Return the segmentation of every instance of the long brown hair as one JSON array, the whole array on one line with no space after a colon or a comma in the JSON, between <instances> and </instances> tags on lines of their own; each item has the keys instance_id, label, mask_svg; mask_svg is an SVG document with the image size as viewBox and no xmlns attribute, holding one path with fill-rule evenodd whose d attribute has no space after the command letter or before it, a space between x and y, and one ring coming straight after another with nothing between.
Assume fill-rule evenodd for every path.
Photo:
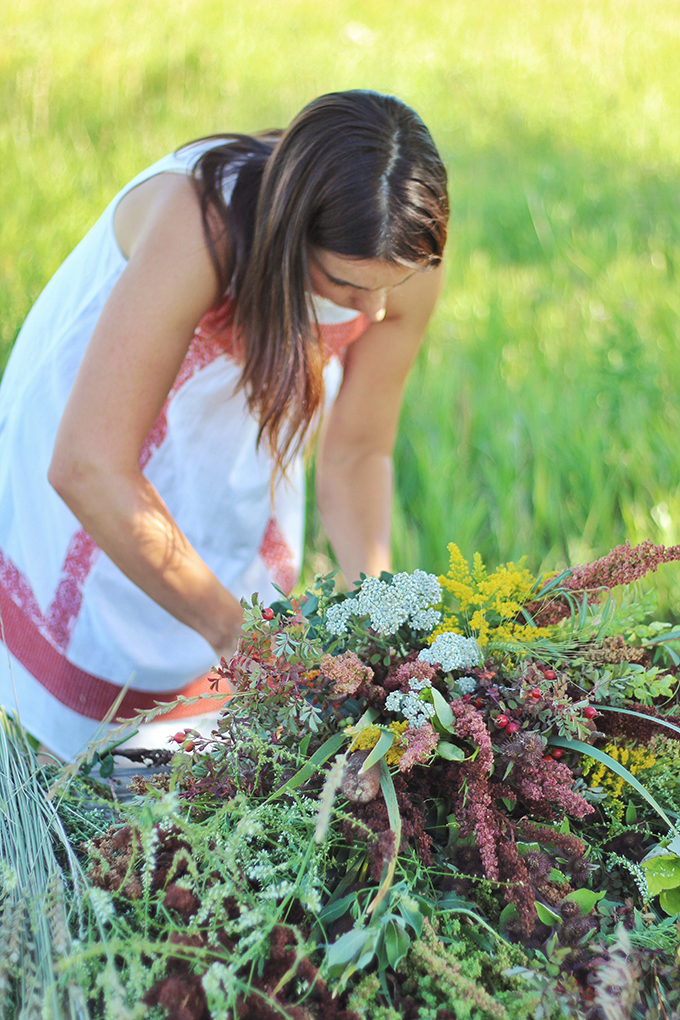
<instances>
[{"instance_id":1,"label":"long brown hair","mask_svg":"<svg viewBox=\"0 0 680 1020\"><path fill-rule=\"evenodd\" d=\"M310 322L308 260L310 248L320 248L345 257L433 267L442 259L448 219L446 171L428 130L415 112L394 97L358 90L320 96L304 108L283 133L270 131L257 136L229 135L200 157L194 171L203 214L206 236L223 292L231 300L232 318L244 350L245 360L241 379L251 411L260 423L259 441L264 439L280 469L301 449L323 397L323 360L318 333ZM229 269L219 256L214 221L215 212L232 247ZM226 204L221 194L224 176L240 163L231 201Z\"/></svg>"}]
</instances>

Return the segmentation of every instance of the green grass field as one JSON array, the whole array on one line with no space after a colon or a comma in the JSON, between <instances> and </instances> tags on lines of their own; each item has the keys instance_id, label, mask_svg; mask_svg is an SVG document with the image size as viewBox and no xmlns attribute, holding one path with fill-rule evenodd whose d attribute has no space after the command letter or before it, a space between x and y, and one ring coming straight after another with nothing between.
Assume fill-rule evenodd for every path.
<instances>
[{"instance_id":1,"label":"green grass field","mask_svg":"<svg viewBox=\"0 0 680 1020\"><path fill-rule=\"evenodd\" d=\"M121 185L144 166L187 139L220 130L252 130L286 123L305 102L324 91L362 86L393 92L417 108L431 128L449 166L452 215L446 291L408 388L397 452L398 502L395 525L395 563L401 567L445 568L447 541L456 541L468 557L477 548L491 564L526 554L532 569L582 561L625 539L680 542L680 296L676 274L680 266L679 6L667 0L458 0L288 1L121 0L114 5L97 0L20 0L2 13L1 66L0 366L4 363L23 318L41 287ZM680 591L669 569L662 586L673 613ZM309 555L322 544L312 515Z\"/></svg>"}]
</instances>

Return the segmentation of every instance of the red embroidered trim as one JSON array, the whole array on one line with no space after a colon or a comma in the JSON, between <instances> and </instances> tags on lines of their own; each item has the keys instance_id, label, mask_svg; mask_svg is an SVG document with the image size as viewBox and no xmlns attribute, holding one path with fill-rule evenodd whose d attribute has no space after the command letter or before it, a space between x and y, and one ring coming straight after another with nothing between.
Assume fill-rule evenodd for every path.
<instances>
[{"instance_id":1,"label":"red embroidered trim","mask_svg":"<svg viewBox=\"0 0 680 1020\"><path fill-rule=\"evenodd\" d=\"M5 590L11 594L16 605L24 614L34 627L47 630L42 612L31 588L27 580L14 564L10 560L5 558L0 549L0 591Z\"/></svg>"},{"instance_id":2,"label":"red embroidered trim","mask_svg":"<svg viewBox=\"0 0 680 1020\"><path fill-rule=\"evenodd\" d=\"M325 363L334 355L338 355L348 346L362 335L370 325L370 320L361 312L356 318L345 322L320 325L320 336L324 354Z\"/></svg>"},{"instance_id":3,"label":"red embroidered trim","mask_svg":"<svg viewBox=\"0 0 680 1020\"><path fill-rule=\"evenodd\" d=\"M224 340L217 335L207 336L201 331L205 317L198 326L171 390L159 415L143 443L140 453L139 465L142 470L148 463L153 453L163 442L167 434L167 413L170 402L180 388L188 382L196 372L206 367L219 357L226 353Z\"/></svg>"},{"instance_id":4,"label":"red embroidered trim","mask_svg":"<svg viewBox=\"0 0 680 1020\"><path fill-rule=\"evenodd\" d=\"M47 612L46 624L55 645L60 651L66 651L70 640L72 631L82 603L84 583L100 550L93 539L81 528L74 535L69 546L62 569L62 575L57 587L54 598Z\"/></svg>"},{"instance_id":5,"label":"red embroidered trim","mask_svg":"<svg viewBox=\"0 0 680 1020\"><path fill-rule=\"evenodd\" d=\"M40 684L61 703L83 716L98 721L103 719L121 690L120 686L84 671L70 663L49 641L34 617L35 599L28 612L11 597L12 590L18 590L20 594L27 585L18 570L0 554L0 615L6 646L15 657ZM150 710L158 704L172 702L179 696L192 697L210 690L210 679L206 675L193 681L176 691L146 692L130 689L124 697L119 710L118 719L125 719L140 710ZM169 720L200 715L216 710L229 699L226 694L223 701L200 702L192 706L179 705L161 717ZM20 580L19 589L8 587L6 579Z\"/></svg>"},{"instance_id":6,"label":"red embroidered trim","mask_svg":"<svg viewBox=\"0 0 680 1020\"><path fill-rule=\"evenodd\" d=\"M272 576L274 583L289 596L297 580L298 573L294 561L293 554L275 520L270 518L260 549L260 554Z\"/></svg>"}]
</instances>

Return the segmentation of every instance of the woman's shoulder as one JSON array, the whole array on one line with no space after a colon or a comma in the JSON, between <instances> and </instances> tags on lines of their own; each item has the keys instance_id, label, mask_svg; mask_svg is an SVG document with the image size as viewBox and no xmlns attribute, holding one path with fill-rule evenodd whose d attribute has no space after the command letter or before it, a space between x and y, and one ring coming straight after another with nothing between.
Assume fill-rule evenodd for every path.
<instances>
[{"instance_id":1,"label":"woman's shoulder","mask_svg":"<svg viewBox=\"0 0 680 1020\"><path fill-rule=\"evenodd\" d=\"M113 227L117 242L124 256L128 259L138 237L142 235L148 224L159 216L202 217L194 169L201 158L212 150L222 148L231 141L225 136L216 136L190 143L153 164L132 180L118 195L113 210ZM229 204L236 179L243 160L237 158L222 176L221 191L225 204ZM228 241L218 223L217 237L222 236L221 243L227 247ZM211 211L209 205L206 214L211 220Z\"/></svg>"},{"instance_id":2,"label":"woman's shoulder","mask_svg":"<svg viewBox=\"0 0 680 1020\"><path fill-rule=\"evenodd\" d=\"M142 181L122 196L115 209L113 219L113 228L118 245L125 258L129 259L139 238L143 235L152 221L160 216L174 216L182 219L200 217L200 207L192 179L180 173L171 171L164 171Z\"/></svg>"}]
</instances>

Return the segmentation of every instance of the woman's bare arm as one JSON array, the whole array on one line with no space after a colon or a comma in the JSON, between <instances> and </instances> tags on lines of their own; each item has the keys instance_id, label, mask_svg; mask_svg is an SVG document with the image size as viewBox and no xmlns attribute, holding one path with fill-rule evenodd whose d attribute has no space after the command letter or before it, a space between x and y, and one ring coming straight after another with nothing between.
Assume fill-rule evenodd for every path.
<instances>
[{"instance_id":1,"label":"woman's bare arm","mask_svg":"<svg viewBox=\"0 0 680 1020\"><path fill-rule=\"evenodd\" d=\"M405 382L420 345L441 288L443 269L419 272L389 294L384 321L373 324L348 350L342 387L324 423L317 461L317 498L325 530L348 582L358 581L360 571L373 576L390 569L391 509L393 479L392 454Z\"/></svg>"},{"instance_id":2,"label":"woman's bare arm","mask_svg":"<svg viewBox=\"0 0 680 1020\"><path fill-rule=\"evenodd\" d=\"M218 297L215 273L206 247L198 201L190 180L178 175L163 175L145 184L146 197L130 192L127 214L115 219L121 245L129 259L102 312L77 375L57 435L48 479L104 553L141 589L175 617L200 633L219 655L232 650L240 628L241 606L188 543L159 495L138 468L141 445L160 412L187 351L197 323Z\"/></svg>"}]
</instances>

